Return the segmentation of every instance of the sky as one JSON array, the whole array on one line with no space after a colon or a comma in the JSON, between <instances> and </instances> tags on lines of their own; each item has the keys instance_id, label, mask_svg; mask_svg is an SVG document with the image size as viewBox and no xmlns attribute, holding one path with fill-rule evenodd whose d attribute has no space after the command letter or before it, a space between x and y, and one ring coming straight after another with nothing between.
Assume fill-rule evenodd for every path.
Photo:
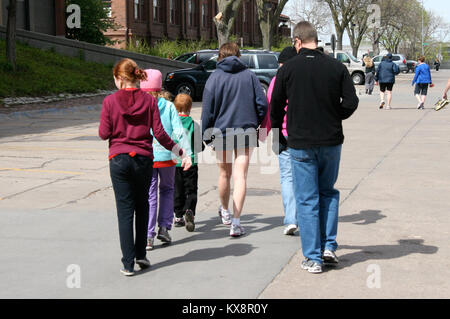
<instances>
[{"instance_id":1,"label":"sky","mask_svg":"<svg viewBox=\"0 0 450 319\"><path fill-rule=\"evenodd\" d=\"M417 0L419 1L423 1L423 4L426 9L432 11L440 16L444 19L444 22L448 23L450 26L450 0ZM349 45L350 43L348 37L345 33L343 43L345 45ZM303 0L289 0L287 7L289 4L289 2L301 1ZM445 39L450 42L450 35ZM289 15L289 14L290 13L285 10L284 14ZM327 40L328 42L328 36L327 38L326 36Z\"/></svg>"}]
</instances>

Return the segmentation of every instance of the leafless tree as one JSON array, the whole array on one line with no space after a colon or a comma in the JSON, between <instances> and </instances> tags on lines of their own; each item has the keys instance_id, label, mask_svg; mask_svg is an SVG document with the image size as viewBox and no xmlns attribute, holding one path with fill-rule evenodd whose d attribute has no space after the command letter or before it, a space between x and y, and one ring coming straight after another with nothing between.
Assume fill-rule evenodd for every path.
<instances>
[{"instance_id":1,"label":"leafless tree","mask_svg":"<svg viewBox=\"0 0 450 319\"><path fill-rule=\"evenodd\" d=\"M287 11L291 19L295 23L302 21L307 21L314 25L316 29L319 34L329 34L331 30L329 22L331 18L330 11L328 7L323 1L313 0L294 0L289 2L286 6Z\"/></svg>"},{"instance_id":2,"label":"leafless tree","mask_svg":"<svg viewBox=\"0 0 450 319\"><path fill-rule=\"evenodd\" d=\"M272 45L273 35L276 34L277 28L278 28L280 15L284 8L288 0L280 0L278 4L275 8L271 7L269 11L267 6L271 6L273 3L272 1L262 0L256 0L258 19L259 24L262 35L263 41L263 45L264 49L270 50Z\"/></svg>"},{"instance_id":3,"label":"leafless tree","mask_svg":"<svg viewBox=\"0 0 450 319\"><path fill-rule=\"evenodd\" d=\"M219 12L213 19L216 26L218 36L219 48L223 44L228 42L232 28L233 27L236 15L242 4L242 0L217 0Z\"/></svg>"}]
</instances>

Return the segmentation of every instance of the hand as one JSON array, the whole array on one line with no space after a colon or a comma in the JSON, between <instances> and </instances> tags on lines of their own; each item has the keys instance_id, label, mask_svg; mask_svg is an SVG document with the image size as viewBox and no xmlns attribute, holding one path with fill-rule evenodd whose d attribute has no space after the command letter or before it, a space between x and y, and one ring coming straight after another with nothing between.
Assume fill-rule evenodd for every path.
<instances>
[{"instance_id":1,"label":"hand","mask_svg":"<svg viewBox=\"0 0 450 319\"><path fill-rule=\"evenodd\" d=\"M376 80L375 85L378 86L378 81L377 82Z\"/></svg>"},{"instance_id":2,"label":"hand","mask_svg":"<svg viewBox=\"0 0 450 319\"><path fill-rule=\"evenodd\" d=\"M183 171L186 171L190 169L192 165L192 162L191 157L187 156L184 158L183 159L181 165L184 169Z\"/></svg>"},{"instance_id":3,"label":"hand","mask_svg":"<svg viewBox=\"0 0 450 319\"><path fill-rule=\"evenodd\" d=\"M434 84L432 82L430 85L430 88L433 88L434 86Z\"/></svg>"}]
</instances>

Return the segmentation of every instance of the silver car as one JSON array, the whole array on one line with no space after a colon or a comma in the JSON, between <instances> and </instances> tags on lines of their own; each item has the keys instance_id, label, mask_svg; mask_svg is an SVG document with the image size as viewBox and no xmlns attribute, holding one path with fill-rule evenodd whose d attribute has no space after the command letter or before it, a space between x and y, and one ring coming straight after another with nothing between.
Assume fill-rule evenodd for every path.
<instances>
[{"instance_id":1,"label":"silver car","mask_svg":"<svg viewBox=\"0 0 450 319\"><path fill-rule=\"evenodd\" d=\"M399 54L392 54L392 60L399 68L401 73L402 72L407 72L408 70L407 61L405 57L403 55ZM383 57L387 55L378 55L374 57L373 60L375 67L376 71L378 69L378 65L381 63Z\"/></svg>"}]
</instances>

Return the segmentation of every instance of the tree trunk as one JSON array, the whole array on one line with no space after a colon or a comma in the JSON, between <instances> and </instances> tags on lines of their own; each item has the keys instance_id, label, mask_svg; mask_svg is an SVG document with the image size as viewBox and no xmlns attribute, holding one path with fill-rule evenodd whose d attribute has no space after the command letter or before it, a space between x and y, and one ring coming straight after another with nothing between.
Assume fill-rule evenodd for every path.
<instances>
[{"instance_id":1,"label":"tree trunk","mask_svg":"<svg viewBox=\"0 0 450 319\"><path fill-rule=\"evenodd\" d=\"M337 27L336 30L336 49L338 50L342 50L343 48L343 38L344 30L339 30Z\"/></svg>"},{"instance_id":2,"label":"tree trunk","mask_svg":"<svg viewBox=\"0 0 450 319\"><path fill-rule=\"evenodd\" d=\"M17 0L10 0L9 4L7 8L8 13L7 28L6 50L6 54L7 60L12 66L14 71L16 70L16 14Z\"/></svg>"},{"instance_id":3,"label":"tree trunk","mask_svg":"<svg viewBox=\"0 0 450 319\"><path fill-rule=\"evenodd\" d=\"M263 44L263 48L266 50L270 50L272 45L272 37L270 25L265 21L260 21L260 23L259 23L262 36Z\"/></svg>"},{"instance_id":4,"label":"tree trunk","mask_svg":"<svg viewBox=\"0 0 450 319\"><path fill-rule=\"evenodd\" d=\"M235 17L242 3L242 0L217 0L217 6L219 14L214 17L213 20L216 26L219 45L219 47L225 43L229 42L229 37L234 23Z\"/></svg>"}]
</instances>

